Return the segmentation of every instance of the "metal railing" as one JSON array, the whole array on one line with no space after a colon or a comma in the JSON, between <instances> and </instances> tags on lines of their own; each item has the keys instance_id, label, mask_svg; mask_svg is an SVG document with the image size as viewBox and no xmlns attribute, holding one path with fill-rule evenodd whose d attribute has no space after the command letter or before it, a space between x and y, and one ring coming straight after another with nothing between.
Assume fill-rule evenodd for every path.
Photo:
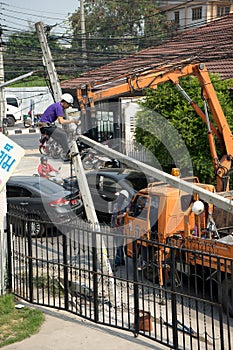
<instances>
[{"instance_id":1,"label":"metal railing","mask_svg":"<svg viewBox=\"0 0 233 350\"><path fill-rule=\"evenodd\" d=\"M97 323L139 334L174 349L224 349L228 350L233 348L233 297L232 293L233 281L232 275L233 267L233 260L214 258L215 263L211 266L211 255L183 249L170 245L161 245L157 242L138 239L134 237L115 235L109 227L101 226L101 230L96 230L88 224L78 221L69 225L59 225L45 229L44 234L33 238L30 233L32 220L7 213L8 247L8 283L10 291L31 303L47 306L68 311ZM124 239L125 264L114 269L116 250L121 238ZM108 259L113 269L113 275L105 274L103 267L105 250L98 244L101 240L107 248ZM209 267L199 261L209 261ZM45 227L47 222L41 222Z\"/></svg>"}]
</instances>

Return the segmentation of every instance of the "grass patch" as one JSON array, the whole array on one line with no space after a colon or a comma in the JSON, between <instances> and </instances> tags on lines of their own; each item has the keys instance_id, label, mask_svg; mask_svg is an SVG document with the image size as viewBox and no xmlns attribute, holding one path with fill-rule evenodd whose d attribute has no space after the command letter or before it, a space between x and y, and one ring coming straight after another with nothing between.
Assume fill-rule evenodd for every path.
<instances>
[{"instance_id":1,"label":"grass patch","mask_svg":"<svg viewBox=\"0 0 233 350\"><path fill-rule=\"evenodd\" d=\"M22 340L38 332L44 320L44 315L40 310L34 309L28 307L24 307L21 309L15 309L14 295L8 294L8 295L0 296L0 348L5 346Z\"/></svg>"}]
</instances>

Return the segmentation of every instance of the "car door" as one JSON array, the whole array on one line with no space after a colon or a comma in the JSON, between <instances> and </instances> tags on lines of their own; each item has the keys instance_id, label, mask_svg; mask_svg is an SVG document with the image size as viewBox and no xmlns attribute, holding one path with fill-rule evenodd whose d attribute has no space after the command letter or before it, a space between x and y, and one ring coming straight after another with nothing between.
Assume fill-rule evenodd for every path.
<instances>
[{"instance_id":1,"label":"car door","mask_svg":"<svg viewBox=\"0 0 233 350\"><path fill-rule=\"evenodd\" d=\"M43 210L43 206L41 200L41 198L33 196L33 195L32 191L21 186L13 185L8 185L6 186L7 192L7 201L8 209L14 209L15 206L20 207L26 211L30 212L35 211L39 211Z\"/></svg>"}]
</instances>

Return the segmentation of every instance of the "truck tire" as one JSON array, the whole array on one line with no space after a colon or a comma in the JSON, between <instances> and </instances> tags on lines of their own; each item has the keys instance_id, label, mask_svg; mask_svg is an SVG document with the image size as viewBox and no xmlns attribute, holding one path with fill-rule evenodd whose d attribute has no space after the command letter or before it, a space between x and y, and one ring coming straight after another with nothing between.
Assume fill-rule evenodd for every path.
<instances>
[{"instance_id":1,"label":"truck tire","mask_svg":"<svg viewBox=\"0 0 233 350\"><path fill-rule=\"evenodd\" d=\"M224 279L222 282L222 302L224 310L229 312L229 315L233 317L233 283L231 279Z\"/></svg>"},{"instance_id":2,"label":"truck tire","mask_svg":"<svg viewBox=\"0 0 233 350\"><path fill-rule=\"evenodd\" d=\"M13 116L7 116L7 127L13 127L15 124L15 120Z\"/></svg>"}]
</instances>

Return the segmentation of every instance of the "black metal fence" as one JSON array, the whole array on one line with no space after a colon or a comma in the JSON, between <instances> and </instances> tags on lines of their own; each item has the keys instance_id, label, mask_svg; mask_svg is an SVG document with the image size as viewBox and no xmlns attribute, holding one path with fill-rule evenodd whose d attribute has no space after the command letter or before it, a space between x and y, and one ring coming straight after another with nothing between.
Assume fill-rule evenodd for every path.
<instances>
[{"instance_id":1,"label":"black metal fence","mask_svg":"<svg viewBox=\"0 0 233 350\"><path fill-rule=\"evenodd\" d=\"M31 228L36 222L7 213L9 258L8 263L8 279L9 289L16 295L32 303L66 310L97 323L133 332L135 336L140 335L175 349L214 349L229 350L233 348L233 291L233 260L214 258L215 263L211 265L211 256L203 253L185 250L172 245L160 246L156 243L124 236L125 265L114 268L114 261L120 236L115 236L107 226L94 229L87 224L78 221L69 226L61 225L45 231L44 236L32 237ZM210 261L209 268L199 262Z\"/></svg>"}]
</instances>

